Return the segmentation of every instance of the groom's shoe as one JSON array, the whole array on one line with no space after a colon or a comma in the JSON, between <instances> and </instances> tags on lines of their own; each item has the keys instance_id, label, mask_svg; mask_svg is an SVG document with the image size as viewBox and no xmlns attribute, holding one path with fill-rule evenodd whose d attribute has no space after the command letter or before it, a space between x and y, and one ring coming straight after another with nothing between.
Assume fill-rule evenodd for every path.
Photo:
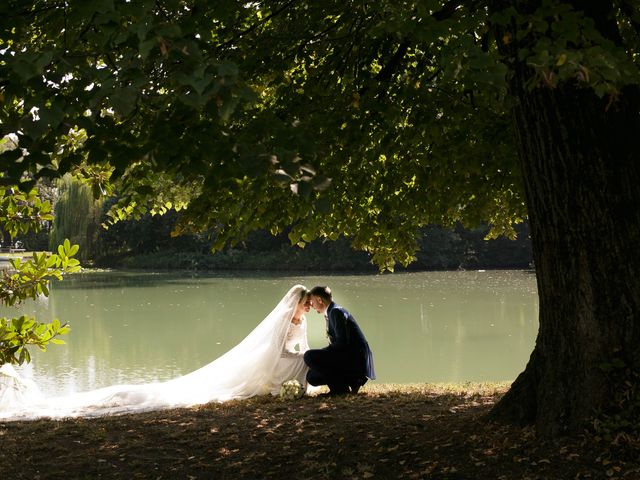
<instances>
[{"instance_id":1,"label":"groom's shoe","mask_svg":"<svg viewBox=\"0 0 640 480\"><path fill-rule=\"evenodd\" d=\"M350 384L350 390L352 394L356 394L358 393L360 388L367 382L367 377L359 379Z\"/></svg>"},{"instance_id":2,"label":"groom's shoe","mask_svg":"<svg viewBox=\"0 0 640 480\"><path fill-rule=\"evenodd\" d=\"M327 396L336 396L348 394L350 391L349 386L345 384L340 383L338 384L332 384L328 385L330 391L328 392Z\"/></svg>"}]
</instances>

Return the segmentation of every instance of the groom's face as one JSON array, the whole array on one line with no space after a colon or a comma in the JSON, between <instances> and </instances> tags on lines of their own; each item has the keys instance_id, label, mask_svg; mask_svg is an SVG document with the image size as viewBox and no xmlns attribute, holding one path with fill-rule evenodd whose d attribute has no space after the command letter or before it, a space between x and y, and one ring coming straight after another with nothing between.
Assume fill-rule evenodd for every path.
<instances>
[{"instance_id":1,"label":"groom's face","mask_svg":"<svg viewBox=\"0 0 640 480\"><path fill-rule=\"evenodd\" d=\"M311 295L311 307L318 313L322 314L326 310L326 306L321 298L315 295Z\"/></svg>"}]
</instances>

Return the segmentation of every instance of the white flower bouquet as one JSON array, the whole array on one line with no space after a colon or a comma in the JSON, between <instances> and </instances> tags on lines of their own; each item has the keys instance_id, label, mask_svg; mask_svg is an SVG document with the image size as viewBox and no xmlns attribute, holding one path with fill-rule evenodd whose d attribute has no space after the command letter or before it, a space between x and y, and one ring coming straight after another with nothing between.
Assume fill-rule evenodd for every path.
<instances>
[{"instance_id":1,"label":"white flower bouquet","mask_svg":"<svg viewBox=\"0 0 640 480\"><path fill-rule=\"evenodd\" d=\"M305 391L304 387L296 380L288 380L283 383L280 390L279 396L282 400L286 400L288 401L298 399L304 395Z\"/></svg>"}]
</instances>

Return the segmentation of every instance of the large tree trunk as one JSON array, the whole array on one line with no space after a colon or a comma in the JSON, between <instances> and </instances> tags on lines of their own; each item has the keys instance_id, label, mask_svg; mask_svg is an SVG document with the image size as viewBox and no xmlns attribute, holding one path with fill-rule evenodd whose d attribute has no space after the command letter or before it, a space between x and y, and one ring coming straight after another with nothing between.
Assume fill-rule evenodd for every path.
<instances>
[{"instance_id":1,"label":"large tree trunk","mask_svg":"<svg viewBox=\"0 0 640 480\"><path fill-rule=\"evenodd\" d=\"M535 423L540 434L552 435L582 427L599 412L616 408L613 394L626 388L623 375L613 375L602 367L616 358L635 372L640 371L640 181L640 93L637 88L627 88L615 99L599 99L591 90L572 83L554 89L543 86L530 91L525 85L528 73L524 67L515 71L512 87L519 103L513 111L529 216L540 303L540 328L535 348L528 365L493 411L494 416L525 423Z\"/></svg>"}]
</instances>

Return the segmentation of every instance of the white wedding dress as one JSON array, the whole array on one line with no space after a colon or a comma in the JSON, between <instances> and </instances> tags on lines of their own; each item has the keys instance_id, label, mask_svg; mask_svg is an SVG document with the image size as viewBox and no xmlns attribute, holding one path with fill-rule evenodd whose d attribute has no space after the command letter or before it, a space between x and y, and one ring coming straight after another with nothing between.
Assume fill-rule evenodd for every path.
<instances>
[{"instance_id":1,"label":"white wedding dress","mask_svg":"<svg viewBox=\"0 0 640 480\"><path fill-rule=\"evenodd\" d=\"M294 324L291 320L302 297L307 291L303 285L296 285L290 289L273 310L242 342L209 364L189 374L164 382L135 385L117 385L63 396L46 398L42 396L34 383L19 376L11 365L5 364L0 369L0 420L19 420L40 418L85 417L146 411L247 398L265 394L278 394L284 381L295 379L307 389L306 378L307 369L302 357L308 347L306 331L306 319L303 314L300 324Z\"/></svg>"}]
</instances>

